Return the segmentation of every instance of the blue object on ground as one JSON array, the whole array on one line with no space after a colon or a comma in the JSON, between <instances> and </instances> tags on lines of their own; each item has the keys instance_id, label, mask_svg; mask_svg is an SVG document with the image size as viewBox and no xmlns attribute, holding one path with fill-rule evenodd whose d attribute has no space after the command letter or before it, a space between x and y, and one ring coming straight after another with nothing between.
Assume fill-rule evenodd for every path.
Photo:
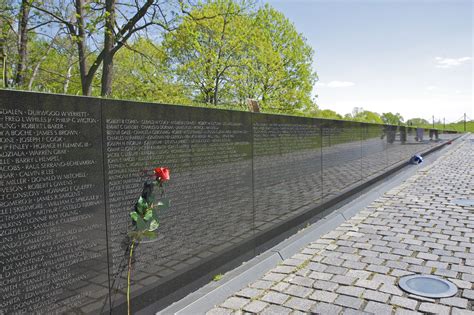
<instances>
[{"instance_id":1,"label":"blue object on ground","mask_svg":"<svg viewBox=\"0 0 474 315\"><path fill-rule=\"evenodd\" d=\"M420 155L416 154L410 159L410 163L416 165L417 165L423 162L423 158Z\"/></svg>"}]
</instances>

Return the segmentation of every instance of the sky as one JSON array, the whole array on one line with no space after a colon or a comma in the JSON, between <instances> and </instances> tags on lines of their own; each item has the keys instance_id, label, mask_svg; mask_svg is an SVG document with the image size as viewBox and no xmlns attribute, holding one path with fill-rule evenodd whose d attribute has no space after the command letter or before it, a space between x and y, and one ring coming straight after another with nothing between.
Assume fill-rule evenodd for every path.
<instances>
[{"instance_id":1,"label":"sky","mask_svg":"<svg viewBox=\"0 0 474 315\"><path fill-rule=\"evenodd\" d=\"M330 109L342 114L350 113L355 106L380 113L387 112L399 112L405 119L419 117L432 121L433 114L436 120L457 121L465 113L474 120L473 59L473 27L474 1L468 0L337 0L260 0L260 3L268 3L288 17L314 50L313 67L320 78L313 90L318 106L323 109Z\"/></svg>"}]
</instances>

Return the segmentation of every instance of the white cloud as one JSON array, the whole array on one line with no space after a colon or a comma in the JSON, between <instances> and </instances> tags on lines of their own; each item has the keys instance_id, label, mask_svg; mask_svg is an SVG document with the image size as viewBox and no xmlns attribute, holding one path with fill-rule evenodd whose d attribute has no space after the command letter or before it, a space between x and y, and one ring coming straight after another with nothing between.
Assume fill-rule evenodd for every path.
<instances>
[{"instance_id":1,"label":"white cloud","mask_svg":"<svg viewBox=\"0 0 474 315\"><path fill-rule=\"evenodd\" d=\"M319 82L316 84L321 87L337 88L346 87L350 87L355 85L355 83L348 81L331 81L327 83Z\"/></svg>"},{"instance_id":2,"label":"white cloud","mask_svg":"<svg viewBox=\"0 0 474 315\"><path fill-rule=\"evenodd\" d=\"M451 58L436 57L435 59L436 67L441 68L450 68L458 66L469 63L470 62L472 58L471 57Z\"/></svg>"},{"instance_id":3,"label":"white cloud","mask_svg":"<svg viewBox=\"0 0 474 315\"><path fill-rule=\"evenodd\" d=\"M426 89L427 90L431 91L437 89L437 87L435 86L427 86Z\"/></svg>"}]
</instances>

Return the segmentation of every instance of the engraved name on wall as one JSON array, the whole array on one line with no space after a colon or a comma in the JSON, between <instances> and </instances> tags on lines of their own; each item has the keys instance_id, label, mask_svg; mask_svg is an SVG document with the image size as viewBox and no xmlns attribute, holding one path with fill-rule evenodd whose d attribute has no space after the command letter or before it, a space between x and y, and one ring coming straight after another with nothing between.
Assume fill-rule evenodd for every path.
<instances>
[{"instance_id":1,"label":"engraved name on wall","mask_svg":"<svg viewBox=\"0 0 474 315\"><path fill-rule=\"evenodd\" d=\"M103 241L104 233L95 234L105 229L102 221L94 218L103 206L103 199L99 178L92 175L102 162L98 157L102 153L83 131L95 129L100 133L100 120L86 111L40 109L34 104L0 104L0 291L0 308L8 313L59 312L82 307L91 303L101 303L93 297L97 285L107 289L107 280L94 286L89 281L91 277L97 276L101 271L85 271L85 263L104 259L105 245ZM107 267L100 263L96 266Z\"/></svg>"}]
</instances>

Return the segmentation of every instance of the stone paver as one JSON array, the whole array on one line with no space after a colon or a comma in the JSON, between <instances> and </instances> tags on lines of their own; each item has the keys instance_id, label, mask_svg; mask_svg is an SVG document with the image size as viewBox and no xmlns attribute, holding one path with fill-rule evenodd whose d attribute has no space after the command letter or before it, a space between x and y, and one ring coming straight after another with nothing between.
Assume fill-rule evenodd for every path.
<instances>
[{"instance_id":1,"label":"stone paver","mask_svg":"<svg viewBox=\"0 0 474 315\"><path fill-rule=\"evenodd\" d=\"M391 190L334 230L311 243L299 253L271 270L263 277L214 308L207 314L226 314L230 311L266 314L296 314L307 313L330 314L417 314L424 313L447 314L474 314L474 207L455 205L453 199L474 199L474 136L470 137L448 151L434 163L420 170L405 182ZM447 278L457 285L459 290L455 297L441 299L429 299L407 294L398 288L398 281L401 276L414 273L427 273Z\"/></svg>"}]
</instances>

